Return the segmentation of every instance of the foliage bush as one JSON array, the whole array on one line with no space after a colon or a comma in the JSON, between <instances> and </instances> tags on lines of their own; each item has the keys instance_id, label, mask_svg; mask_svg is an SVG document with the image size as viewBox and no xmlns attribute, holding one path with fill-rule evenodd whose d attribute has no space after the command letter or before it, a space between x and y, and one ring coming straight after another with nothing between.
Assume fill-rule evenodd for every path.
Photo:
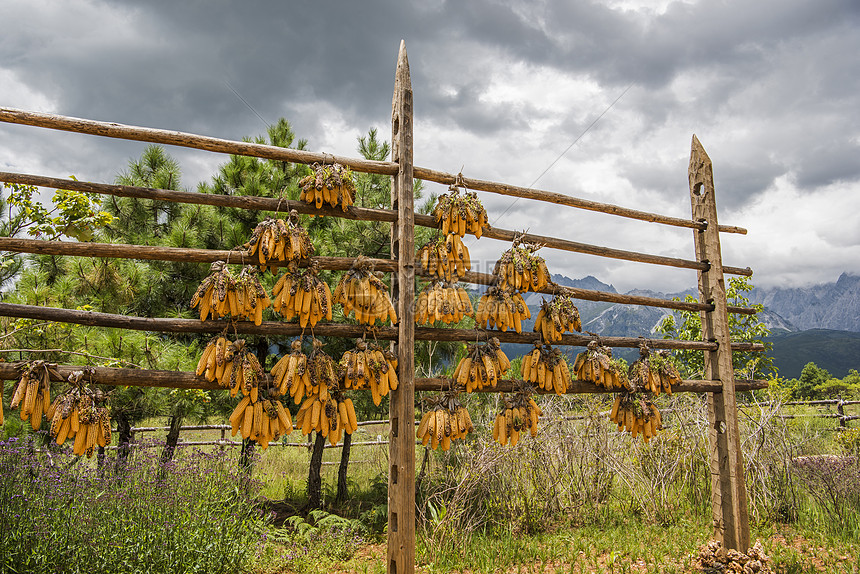
<instances>
[{"instance_id":1,"label":"foliage bush","mask_svg":"<svg viewBox=\"0 0 860 574\"><path fill-rule=\"evenodd\" d=\"M106 470L114 465L104 465L101 469L83 459L45 449L37 453L32 442L12 438L0 446L0 572L109 573L212 573L241 571L251 557L263 518L253 498L254 486L234 473L235 463L218 454L190 453L168 463L167 472L161 473L156 450L138 448L122 476Z\"/></svg>"},{"instance_id":2,"label":"foliage bush","mask_svg":"<svg viewBox=\"0 0 860 574\"><path fill-rule=\"evenodd\" d=\"M368 543L368 530L360 520L348 519L320 510L313 510L306 519L299 515L290 516L282 527L269 529L255 556L254 570L261 573L290 571L295 572L317 572L323 563L330 561L346 561L352 558L360 548Z\"/></svg>"}]
</instances>

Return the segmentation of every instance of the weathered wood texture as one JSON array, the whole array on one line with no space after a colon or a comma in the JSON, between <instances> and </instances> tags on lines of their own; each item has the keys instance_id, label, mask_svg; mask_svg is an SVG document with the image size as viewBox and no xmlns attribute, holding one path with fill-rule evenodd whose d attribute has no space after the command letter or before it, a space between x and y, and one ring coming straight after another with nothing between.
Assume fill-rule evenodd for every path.
<instances>
[{"instance_id":1,"label":"weathered wood texture","mask_svg":"<svg viewBox=\"0 0 860 574\"><path fill-rule=\"evenodd\" d=\"M351 206L345 211L327 206L318 209L313 205L302 202L283 199L248 196L234 196L93 183L6 172L0 172L0 181L14 183L128 197L174 202L267 211L288 212L293 209L300 213L372 221L395 221L397 216L394 210L363 208ZM524 234L523 238L529 241L541 243L548 247L573 252L642 263L647 263L687 269L706 270L707 264L696 261L660 256L610 248L534 234ZM484 232L483 237L509 242L521 234L513 230L492 228ZM415 225L438 229L438 224L432 216L413 214ZM747 276L753 275L750 268L724 267L724 272Z\"/></svg>"},{"instance_id":2,"label":"weathered wood texture","mask_svg":"<svg viewBox=\"0 0 860 574\"><path fill-rule=\"evenodd\" d=\"M364 326L335 323L319 323L313 328L304 329L297 323L289 323L278 321L263 321L259 326L250 321L205 320L174 318L149 318L107 313L8 303L0 303L0 316L43 320L70 323L98 327L169 333L219 333L223 331L238 335L297 336L302 334L339 337L359 337L372 333L377 339L394 340L398 337L398 327L382 326L371 329ZM521 333L479 329L458 329L423 327L414 327L414 339L419 340L448 341L484 341L494 336L501 342L531 344L536 340L537 334L532 332ZM600 341L606 346L637 348L644 339L652 349L716 350L717 344L712 342L663 339L645 339L638 337L601 337ZM576 346L585 346L595 337L578 334L564 334L559 345ZM764 351L763 345L748 343L733 343L731 349L741 351Z\"/></svg>"},{"instance_id":3,"label":"weathered wood texture","mask_svg":"<svg viewBox=\"0 0 860 574\"><path fill-rule=\"evenodd\" d=\"M94 384L112 386L158 387L166 388L214 390L228 390L192 372L104 367L93 367L94 371L93 378ZM721 392L721 381L686 380L672 388L674 393L684 393ZM414 391L437 391L450 389L451 379L441 378L416 378L414 380ZM612 394L611 392L590 382L573 380L566 394ZM14 363L0 363L0 380L18 380L21 373ZM480 393L512 392L516 381L504 378L495 388L486 388L474 391ZM737 390L743 391L767 388L767 381L737 381ZM83 367L73 365L58 365L56 369L61 378L52 378L56 381L66 381L71 373ZM359 422L359 426L378 423L379 421ZM266 373L264 385L270 383L273 379ZM536 389L537 394L554 394L540 389ZM414 420L414 411L411 416Z\"/></svg>"},{"instance_id":4,"label":"weathered wood texture","mask_svg":"<svg viewBox=\"0 0 860 574\"><path fill-rule=\"evenodd\" d=\"M661 215L604 203L587 200L559 193L550 192L529 187L523 187L460 176L416 166L415 171L415 177L421 179L447 185L459 183L469 189L494 193L502 195L547 202L597 212L605 213L638 220L694 229L704 229L705 225L701 222ZM747 230L741 227L720 225L719 232L746 234Z\"/></svg>"},{"instance_id":5,"label":"weathered wood texture","mask_svg":"<svg viewBox=\"0 0 860 574\"><path fill-rule=\"evenodd\" d=\"M241 142L174 131L125 125L22 110L0 106L0 121L92 135L186 147L221 153L235 154L296 163L337 162L362 172L393 175L397 172L396 162L382 162L246 142ZM701 223L573 197L562 194L463 177L463 182L468 188L503 195L531 199L629 218L668 225L701 229ZM414 167L414 177L447 185L455 183L457 177L447 173L420 167ZM722 226L719 231L745 234L746 230L740 227Z\"/></svg>"},{"instance_id":6,"label":"weathered wood texture","mask_svg":"<svg viewBox=\"0 0 860 574\"><path fill-rule=\"evenodd\" d=\"M413 123L413 94L405 43L402 40L397 60L392 108L392 158L400 168L393 179L391 191L393 207L397 214L397 221L392 230L392 253L397 259L398 269L393 287L398 317L396 353L398 357L398 388L390 392L390 404L388 502L388 538L386 567L389 574L412 574L415 569L415 441L413 424L415 399L414 374L414 353L415 331L414 317L415 281L414 254Z\"/></svg>"},{"instance_id":7,"label":"weathered wood texture","mask_svg":"<svg viewBox=\"0 0 860 574\"><path fill-rule=\"evenodd\" d=\"M233 264L243 264L256 265L259 261L248 252L240 249L223 250L116 244L64 241L49 241L0 237L0 251L34 254L148 260L209 263L220 260ZM314 256L297 262L300 267L316 265L321 269L346 271L351 268L357 258L349 257ZM372 265L375 270L389 272L396 270L396 264L393 260L366 258L365 261ZM270 261L267 265L277 267L287 267L287 262Z\"/></svg>"},{"instance_id":8,"label":"weathered wood texture","mask_svg":"<svg viewBox=\"0 0 860 574\"><path fill-rule=\"evenodd\" d=\"M0 251L36 254L137 259L182 262L194 262L209 263L220 260L238 264L255 263L248 252L237 250L214 250L153 246L52 241L0 237ZM560 292L578 299L640 305L691 311L697 311L714 309L712 304L677 301L649 297L628 295L567 287L551 284L538 292L553 295ZM316 263L321 269L336 270L349 270L356 258L315 256L305 261L298 262L301 267ZM461 280L467 283L491 285L498 279L493 274L468 271ZM392 272L397 270L396 261L389 259L366 259L376 271ZM755 315L755 308L729 307L729 312ZM273 262L271 266L282 267L287 263ZM427 276L426 272L416 269L416 275Z\"/></svg>"},{"instance_id":9,"label":"weathered wood texture","mask_svg":"<svg viewBox=\"0 0 860 574\"><path fill-rule=\"evenodd\" d=\"M701 301L713 301L715 310L701 312L703 340L717 342L717 349L705 352L705 379L722 381L722 392L708 394L709 407L713 518L716 537L723 542L723 549L736 549L744 553L749 545L749 517L737 416L736 391L729 325L719 237L712 163L698 139L693 135L689 172L688 172L693 219L708 222L707 229L693 231L697 258L710 263L709 269L699 273L699 290Z\"/></svg>"},{"instance_id":10,"label":"weathered wood texture","mask_svg":"<svg viewBox=\"0 0 860 574\"><path fill-rule=\"evenodd\" d=\"M363 172L391 175L396 174L397 166L392 162L383 162L280 147L248 142L228 140L176 131L126 125L16 109L0 106L0 121L11 123L106 137L163 144L215 152L255 157L287 162L309 164L316 162L323 163L337 162Z\"/></svg>"}]
</instances>

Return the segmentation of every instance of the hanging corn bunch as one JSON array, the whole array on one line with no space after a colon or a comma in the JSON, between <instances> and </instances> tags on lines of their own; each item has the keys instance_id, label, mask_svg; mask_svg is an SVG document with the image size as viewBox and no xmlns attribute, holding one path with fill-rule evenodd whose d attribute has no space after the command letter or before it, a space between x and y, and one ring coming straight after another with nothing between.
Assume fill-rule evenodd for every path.
<instances>
[{"instance_id":1,"label":"hanging corn bunch","mask_svg":"<svg viewBox=\"0 0 860 574\"><path fill-rule=\"evenodd\" d=\"M237 295L238 311L234 316L252 321L258 326L262 323L263 310L271 306L271 301L261 283L258 270L254 267L250 266L244 266L235 282Z\"/></svg>"},{"instance_id":2,"label":"hanging corn bunch","mask_svg":"<svg viewBox=\"0 0 860 574\"><path fill-rule=\"evenodd\" d=\"M476 327L485 328L496 328L506 332L511 327L518 333L522 333L522 321L532 316L521 294L517 292L513 292L509 289L504 289L494 285L488 289L480 299L475 314Z\"/></svg>"},{"instance_id":3,"label":"hanging corn bunch","mask_svg":"<svg viewBox=\"0 0 860 574\"><path fill-rule=\"evenodd\" d=\"M213 319L230 316L237 317L239 313L239 305L235 279L226 267L226 263L222 260L211 263L210 273L201 283L191 300L191 308L200 307L200 320Z\"/></svg>"},{"instance_id":4,"label":"hanging corn bunch","mask_svg":"<svg viewBox=\"0 0 860 574\"><path fill-rule=\"evenodd\" d=\"M539 332L546 343L561 342L564 331L581 331L581 321L579 313L570 296L558 294L554 296L548 303L544 298L534 324L534 331Z\"/></svg>"},{"instance_id":5,"label":"hanging corn bunch","mask_svg":"<svg viewBox=\"0 0 860 574\"><path fill-rule=\"evenodd\" d=\"M297 426L301 428L304 436L314 431L327 438L332 446L337 445L344 433L351 434L357 429L357 419L351 399L345 397L335 386L324 399L318 394L312 394L304 401L297 414Z\"/></svg>"},{"instance_id":6,"label":"hanging corn bunch","mask_svg":"<svg viewBox=\"0 0 860 574\"><path fill-rule=\"evenodd\" d=\"M442 230L442 234L454 233L462 237L468 232L480 238L484 230L490 227L487 221L487 214L476 193L472 192L465 192L461 196L460 189L457 185L451 185L448 193L439 196L433 213Z\"/></svg>"},{"instance_id":7,"label":"hanging corn bunch","mask_svg":"<svg viewBox=\"0 0 860 574\"><path fill-rule=\"evenodd\" d=\"M521 433L528 430L532 437L537 436L538 420L543 411L530 396L533 391L523 388L515 394L513 399L503 398L504 406L500 413L495 418L493 433L493 439L503 446L509 445L514 446L518 443Z\"/></svg>"},{"instance_id":8,"label":"hanging corn bunch","mask_svg":"<svg viewBox=\"0 0 860 574\"><path fill-rule=\"evenodd\" d=\"M639 396L635 393L629 392L622 392L616 396L609 416L610 420L618 425L618 431L624 430L632 433L633 439L641 434L646 443L654 436L658 430L662 430L662 420L659 411L650 400Z\"/></svg>"},{"instance_id":9,"label":"hanging corn bunch","mask_svg":"<svg viewBox=\"0 0 860 574\"><path fill-rule=\"evenodd\" d=\"M67 379L72 385L68 390L57 398L48 410L47 415L50 422L50 435L60 447L69 439L74 439L73 450L74 455L91 457L97 447L104 447L111 444L112 436L108 395L98 389L94 390L84 385L84 377L91 381L93 369L85 368L84 370L74 371Z\"/></svg>"},{"instance_id":10,"label":"hanging corn bunch","mask_svg":"<svg viewBox=\"0 0 860 574\"><path fill-rule=\"evenodd\" d=\"M640 345L640 358L629 366L629 380L631 389L648 391L657 396L662 391L672 395L672 385L681 382L681 377L665 350L658 353L651 353L647 345L643 341Z\"/></svg>"},{"instance_id":11,"label":"hanging corn bunch","mask_svg":"<svg viewBox=\"0 0 860 574\"><path fill-rule=\"evenodd\" d=\"M631 389L630 381L627 375L627 371L620 362L612 358L612 352L610 348L602 345L596 340L591 340L587 346L587 350L577 355L574 364L574 371L578 380L592 382L599 386L610 390L623 389L627 390Z\"/></svg>"},{"instance_id":12,"label":"hanging corn bunch","mask_svg":"<svg viewBox=\"0 0 860 574\"><path fill-rule=\"evenodd\" d=\"M244 339L239 339L233 343L233 354L231 364L229 383L231 397L235 397L240 390L243 395L249 396L252 403L258 402L260 384L265 381L265 373L258 359L247 347Z\"/></svg>"},{"instance_id":13,"label":"hanging corn bunch","mask_svg":"<svg viewBox=\"0 0 860 574\"><path fill-rule=\"evenodd\" d=\"M310 376L308 369L308 358L302 351L302 342L300 338L291 342L291 353L282 357L271 369L274 387L278 389L280 395L285 395L289 392L296 404L300 404L307 388L311 387Z\"/></svg>"},{"instance_id":14,"label":"hanging corn bunch","mask_svg":"<svg viewBox=\"0 0 860 574\"><path fill-rule=\"evenodd\" d=\"M290 434L293 429L291 416L280 401L271 395L267 399L252 400L251 396L247 395L240 400L230 417L232 437L240 432L242 438L254 440L265 450L271 441L276 441L282 436Z\"/></svg>"},{"instance_id":15,"label":"hanging corn bunch","mask_svg":"<svg viewBox=\"0 0 860 574\"><path fill-rule=\"evenodd\" d=\"M429 444L435 451L440 445L445 452L450 448L452 441L463 438L475 429L467 409L461 403L458 398L459 393L455 391L450 391L438 396L423 399L430 408L423 414L416 433L417 438L421 439L424 446Z\"/></svg>"},{"instance_id":16,"label":"hanging corn bunch","mask_svg":"<svg viewBox=\"0 0 860 574\"><path fill-rule=\"evenodd\" d=\"M305 177L298 182L301 193L301 199L310 204L314 204L318 210L325 204L335 207L339 205L344 212L354 202L355 190L352 173L350 169L338 163L320 165L319 163L314 163L311 167L313 173Z\"/></svg>"},{"instance_id":17,"label":"hanging corn bunch","mask_svg":"<svg viewBox=\"0 0 860 574\"><path fill-rule=\"evenodd\" d=\"M339 379L336 363L322 350L323 342L313 338L311 355L305 355L302 351L302 343L301 339L294 340L291 345L291 353L281 358L272 368L273 386L279 393L284 395L289 392L296 404L301 404L304 395L321 394L324 399L328 397L328 388L337 387Z\"/></svg>"},{"instance_id":18,"label":"hanging corn bunch","mask_svg":"<svg viewBox=\"0 0 860 574\"><path fill-rule=\"evenodd\" d=\"M493 274L497 277L498 285L503 288L508 287L522 292L533 291L540 291L550 283L550 275L545 262L543 258L534 253L543 246L536 244L528 244L519 238L515 238L512 247L503 253L501 258L497 261Z\"/></svg>"},{"instance_id":19,"label":"hanging corn bunch","mask_svg":"<svg viewBox=\"0 0 860 574\"><path fill-rule=\"evenodd\" d=\"M275 268L269 263L274 262L290 262L310 258L314 253L314 247L306 229L300 225L298 212L292 209L287 220L266 217L263 221L256 226L249 240L242 247L250 252L252 259L259 261L259 266L262 271L269 270L275 273Z\"/></svg>"},{"instance_id":20,"label":"hanging corn bunch","mask_svg":"<svg viewBox=\"0 0 860 574\"><path fill-rule=\"evenodd\" d=\"M40 430L43 414L48 410L51 404L50 383L51 377L60 378L56 370L56 365L40 360L15 365L21 372L21 377L16 384L10 405L12 409L20 407L20 417L22 421L29 420L33 430Z\"/></svg>"},{"instance_id":21,"label":"hanging corn bunch","mask_svg":"<svg viewBox=\"0 0 860 574\"><path fill-rule=\"evenodd\" d=\"M328 320L332 320L332 294L327 283L318 277L318 267L314 265L303 270L296 268L291 268L279 278L273 289L273 309L289 321L298 315L300 324L304 328L308 326L313 327L324 317Z\"/></svg>"},{"instance_id":22,"label":"hanging corn bunch","mask_svg":"<svg viewBox=\"0 0 860 574\"><path fill-rule=\"evenodd\" d=\"M460 360L453 374L453 378L456 384L463 385L468 393L486 387L495 387L500 379L510 369L510 362L505 354L501 349L499 340L493 336L486 344L467 344L466 356Z\"/></svg>"},{"instance_id":23,"label":"hanging corn bunch","mask_svg":"<svg viewBox=\"0 0 860 574\"><path fill-rule=\"evenodd\" d=\"M198 376L202 375L209 381L216 381L221 387L228 388L232 379L233 361L235 350L234 344L223 335L219 335L211 339L205 348L198 362L195 372Z\"/></svg>"},{"instance_id":24,"label":"hanging corn bunch","mask_svg":"<svg viewBox=\"0 0 860 574\"><path fill-rule=\"evenodd\" d=\"M421 264L421 268L431 277L436 277L449 281L464 277L467 270L471 270L471 261L469 251L458 234L451 232L444 236L430 241L419 249L417 259Z\"/></svg>"},{"instance_id":25,"label":"hanging corn bunch","mask_svg":"<svg viewBox=\"0 0 860 574\"><path fill-rule=\"evenodd\" d=\"M343 305L345 316L354 311L356 320L362 324L374 325L378 319L382 324L388 319L393 324L398 323L394 307L389 296L387 287L371 269L372 265L365 256L359 256L350 270L345 273L336 287L333 296L334 302Z\"/></svg>"},{"instance_id":26,"label":"hanging corn bunch","mask_svg":"<svg viewBox=\"0 0 860 574\"><path fill-rule=\"evenodd\" d=\"M423 324L429 324L438 321L448 324L460 322L464 316L472 316L474 312L468 293L461 287L453 283L446 283L439 281L435 281L426 286L418 295L416 303L416 323Z\"/></svg>"},{"instance_id":27,"label":"hanging corn bunch","mask_svg":"<svg viewBox=\"0 0 860 574\"><path fill-rule=\"evenodd\" d=\"M396 390L398 383L396 368L397 362L393 353L374 343L367 343L363 338L356 341L356 347L344 353L340 361L340 366L343 373L344 388L360 389L370 386L374 403L378 406L381 401L381 397L387 395L390 390Z\"/></svg>"},{"instance_id":28,"label":"hanging corn bunch","mask_svg":"<svg viewBox=\"0 0 860 574\"><path fill-rule=\"evenodd\" d=\"M558 349L538 342L533 350L523 357L521 367L523 379L527 382L535 383L543 390L561 395L566 393L571 383L571 376L569 367L562 352Z\"/></svg>"}]
</instances>

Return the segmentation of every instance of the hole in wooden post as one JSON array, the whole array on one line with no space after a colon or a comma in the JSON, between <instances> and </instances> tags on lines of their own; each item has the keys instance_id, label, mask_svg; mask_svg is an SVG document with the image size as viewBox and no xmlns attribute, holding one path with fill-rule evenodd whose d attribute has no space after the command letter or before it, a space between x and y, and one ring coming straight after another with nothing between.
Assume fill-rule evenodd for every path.
<instances>
[{"instance_id":1,"label":"hole in wooden post","mask_svg":"<svg viewBox=\"0 0 860 574\"><path fill-rule=\"evenodd\" d=\"M716 431L720 434L722 434L726 432L726 423L723 421L716 421L715 423L715 427Z\"/></svg>"},{"instance_id":2,"label":"hole in wooden post","mask_svg":"<svg viewBox=\"0 0 860 574\"><path fill-rule=\"evenodd\" d=\"M694 195L698 196L702 195L702 191L703 183L701 182L697 182L699 183L694 184L692 191Z\"/></svg>"},{"instance_id":3,"label":"hole in wooden post","mask_svg":"<svg viewBox=\"0 0 860 574\"><path fill-rule=\"evenodd\" d=\"M398 420L400 420L396 417L390 420L390 429L392 438L396 438L398 435Z\"/></svg>"},{"instance_id":4,"label":"hole in wooden post","mask_svg":"<svg viewBox=\"0 0 860 574\"><path fill-rule=\"evenodd\" d=\"M398 474L398 466L396 465L392 465L390 474L391 480L391 484L393 485L397 484Z\"/></svg>"},{"instance_id":5,"label":"hole in wooden post","mask_svg":"<svg viewBox=\"0 0 860 574\"><path fill-rule=\"evenodd\" d=\"M399 131L399 116L395 116L393 120L392 127L392 135L394 136L398 135Z\"/></svg>"},{"instance_id":6,"label":"hole in wooden post","mask_svg":"<svg viewBox=\"0 0 860 574\"><path fill-rule=\"evenodd\" d=\"M390 574L395 574L397 573L396 560L391 560L390 564L389 573Z\"/></svg>"},{"instance_id":7,"label":"hole in wooden post","mask_svg":"<svg viewBox=\"0 0 860 574\"><path fill-rule=\"evenodd\" d=\"M397 532L397 513L392 512L390 518L389 529L390 527L391 532Z\"/></svg>"}]
</instances>

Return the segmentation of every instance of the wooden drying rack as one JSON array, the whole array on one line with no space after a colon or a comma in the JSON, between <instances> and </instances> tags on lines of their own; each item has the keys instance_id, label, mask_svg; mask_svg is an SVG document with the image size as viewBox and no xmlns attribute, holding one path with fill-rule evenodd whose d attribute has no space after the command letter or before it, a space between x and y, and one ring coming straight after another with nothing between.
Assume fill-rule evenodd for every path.
<instances>
[{"instance_id":1,"label":"wooden drying rack","mask_svg":"<svg viewBox=\"0 0 860 574\"><path fill-rule=\"evenodd\" d=\"M502 342L532 343L535 335L479 329L444 329L414 326L415 277L414 226L439 227L434 218L413 211L413 177L446 185L457 184L469 189L546 202L693 230L696 260L688 260L615 249L526 233L524 239L550 248L636 262L697 270L700 303L685 302L550 285L540 292L548 294L564 293L578 299L700 312L703 326L703 341L648 340L652 348L700 350L705 354L705 380L685 381L674 388L679 392L708 392L714 535L725 547L745 551L749 545L748 508L738 430L736 392L766 387L763 381L735 381L731 351L763 351L761 344L731 343L727 313L755 314L754 308L728 307L723 274L751 276L751 269L722 266L719 232L746 234L745 229L717 224L711 161L694 135L689 172L692 217L689 221L545 191L468 178L413 165L413 96L405 43L401 42L396 68L392 115L392 162L374 161L183 133L4 108L0 108L0 121L72 132L162 144L304 164L338 162L360 172L392 176L392 209L374 209L351 206L347 211L274 198L218 195L76 181L0 171L0 182L147 199L263 211L290 212L392 223L392 259L372 259L375 269L392 273L392 293L399 322L396 326L376 328L376 337L396 342L400 386L390 394L388 530L387 570L393 574L415 572L415 478L414 391L438 390L451 382L447 379L414 377L414 341L473 341L496 337ZM39 254L194 262L244 259L246 252L0 238L0 251ZM145 331L181 333L221 332L224 321L163 318L148 318L16 304L0 303L0 316L24 318ZM94 378L99 384L211 389L220 388L193 373L96 367ZM267 336L296 336L303 332L298 325L266 320L259 326L244 320L233 324L237 333ZM363 326L319 323L314 334L339 337L359 337L366 331ZM313 257L311 261L323 269L347 270L354 258ZM602 344L612 347L638 347L641 337L601 337ZM574 381L567 393L601 393L607 391L591 383ZM492 227L482 237L510 242L518 232ZM492 274L468 272L462 281L485 285L494 282ZM594 338L577 334L565 334L560 344L583 346ZM16 379L20 374L8 364L0 364L0 379ZM507 392L513 388L513 381L501 381L498 387L482 392ZM76 367L60 365L58 372L65 377Z\"/></svg>"}]
</instances>

